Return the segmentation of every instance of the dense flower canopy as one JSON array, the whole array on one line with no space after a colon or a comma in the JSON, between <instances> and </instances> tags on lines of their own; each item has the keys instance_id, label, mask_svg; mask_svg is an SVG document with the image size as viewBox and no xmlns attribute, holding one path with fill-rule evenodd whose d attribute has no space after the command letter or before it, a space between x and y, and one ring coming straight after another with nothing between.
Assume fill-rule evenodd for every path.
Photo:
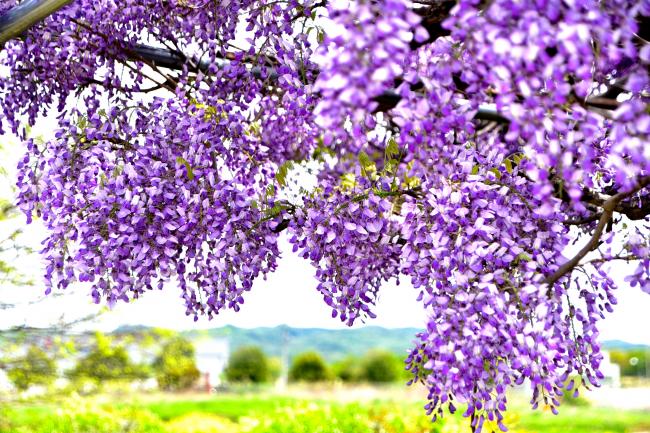
<instances>
[{"instance_id":1,"label":"dense flower canopy","mask_svg":"<svg viewBox=\"0 0 650 433\"><path fill-rule=\"evenodd\" d=\"M501 428L507 388L528 380L533 390L531 404L557 407L562 393L598 385L602 357L597 340L599 320L616 305L615 284L608 272L613 263L630 262L628 283L650 293L650 34L648 0L353 0L76 0L2 48L0 61L7 73L0 86L3 113L0 128L24 135L27 151L19 166L19 204L30 220L39 216L50 230L44 245L47 291L86 281L96 302L128 301L156 288L179 286L189 315L212 317L225 307L239 310L255 281L278 267L278 237L286 235L294 250L314 266L319 290L334 316L349 324L373 317L373 305L384 281L410 280L430 320L407 359L407 367L430 391L427 409L434 418L465 403L475 431L488 423ZM27 138L24 127L51 112L57 113L59 131L44 142ZM0 11L7 10L16 2L2 1Z\"/></svg>"}]
</instances>

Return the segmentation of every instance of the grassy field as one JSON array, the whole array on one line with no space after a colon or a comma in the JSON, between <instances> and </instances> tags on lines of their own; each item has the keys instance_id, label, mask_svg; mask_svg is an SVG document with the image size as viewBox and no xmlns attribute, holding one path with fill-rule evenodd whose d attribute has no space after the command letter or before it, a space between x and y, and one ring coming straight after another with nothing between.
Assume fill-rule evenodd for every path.
<instances>
[{"instance_id":1,"label":"grassy field","mask_svg":"<svg viewBox=\"0 0 650 433\"><path fill-rule=\"evenodd\" d=\"M159 396L102 397L67 399L55 402L0 404L0 433L233 433L420 433L431 432L448 433L469 431L467 420L456 416L431 424L422 409L422 402L409 399L380 398L371 401L353 402L320 397L302 398L270 395L248 396ZM511 432L567 433L650 432L650 414L642 411L620 411L582 406L563 407L558 417L544 411L532 411L518 405L506 415Z\"/></svg>"}]
</instances>

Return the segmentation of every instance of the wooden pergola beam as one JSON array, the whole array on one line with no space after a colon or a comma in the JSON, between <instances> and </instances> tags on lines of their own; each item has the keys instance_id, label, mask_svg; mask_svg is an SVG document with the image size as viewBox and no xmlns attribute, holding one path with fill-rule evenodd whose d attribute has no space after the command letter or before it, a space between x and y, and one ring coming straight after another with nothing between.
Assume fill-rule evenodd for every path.
<instances>
[{"instance_id":1,"label":"wooden pergola beam","mask_svg":"<svg viewBox=\"0 0 650 433\"><path fill-rule=\"evenodd\" d=\"M71 2L71 0L25 0L10 9L0 16L0 47L9 40L17 37L30 28L43 20Z\"/></svg>"}]
</instances>

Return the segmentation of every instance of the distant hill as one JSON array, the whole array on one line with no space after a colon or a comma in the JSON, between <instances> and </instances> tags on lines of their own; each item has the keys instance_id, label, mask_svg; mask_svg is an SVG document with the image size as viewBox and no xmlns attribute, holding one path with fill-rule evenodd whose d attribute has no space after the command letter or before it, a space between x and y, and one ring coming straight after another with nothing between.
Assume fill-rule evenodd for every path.
<instances>
[{"instance_id":1,"label":"distant hill","mask_svg":"<svg viewBox=\"0 0 650 433\"><path fill-rule=\"evenodd\" d=\"M258 345L268 354L272 356L280 356L285 349L290 356L309 350L315 350L319 352L329 361L340 359L351 354L356 354L360 355L371 349L380 348L404 355L411 346L416 334L421 330L414 328L408 328L390 329L372 326L352 329L338 330L311 328L293 328L286 326L281 326L269 328L255 328L249 329L228 326L206 330L194 330L183 333L193 339L204 337L223 337L228 338L231 349L246 345Z\"/></svg>"},{"instance_id":2,"label":"distant hill","mask_svg":"<svg viewBox=\"0 0 650 433\"><path fill-rule=\"evenodd\" d=\"M642 344L635 344L620 340L609 340L602 343L602 348L605 350L617 350L621 351L642 350L650 350L650 346Z\"/></svg>"},{"instance_id":3,"label":"distant hill","mask_svg":"<svg viewBox=\"0 0 650 433\"><path fill-rule=\"evenodd\" d=\"M244 345L258 345L268 354L272 356L280 356L285 349L290 357L302 352L310 350L315 350L319 352L329 361L337 360L349 355L361 355L371 349L379 348L389 350L398 354L404 354L411 348L417 333L422 330L415 328L387 328L372 326L351 329L337 330L313 328L294 328L287 326L251 328L251 329L227 326L206 330L193 330L182 333L193 339L204 337L219 337L228 339L231 350ZM619 340L609 340L602 343L603 350L650 350L650 346L630 343Z\"/></svg>"},{"instance_id":4,"label":"distant hill","mask_svg":"<svg viewBox=\"0 0 650 433\"><path fill-rule=\"evenodd\" d=\"M370 349L381 348L403 355L411 348L417 333L422 330L415 328L386 328L371 326L360 328L337 330L313 328L294 328L287 326L251 328L251 329L227 326L205 330L189 330L181 333L194 340L205 338L228 338L231 350L244 345L258 345L270 356L281 356L285 351L290 357L308 350L317 350L329 361L334 361L349 355L361 355ZM12 341L23 336L30 336L34 338L48 338L61 332L46 328L16 328L0 331L0 347L5 341ZM635 344L619 340L609 340L602 343L603 349L624 351L639 350L650 350L650 345ZM141 325L123 325L113 331L112 335L123 335L145 333L152 328Z\"/></svg>"}]
</instances>

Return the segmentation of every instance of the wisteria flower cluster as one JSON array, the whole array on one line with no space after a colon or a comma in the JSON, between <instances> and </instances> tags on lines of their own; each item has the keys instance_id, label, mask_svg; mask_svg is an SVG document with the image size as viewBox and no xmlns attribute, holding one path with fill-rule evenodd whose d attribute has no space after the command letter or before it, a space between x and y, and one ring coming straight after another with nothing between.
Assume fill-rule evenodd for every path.
<instances>
[{"instance_id":1,"label":"wisteria flower cluster","mask_svg":"<svg viewBox=\"0 0 650 433\"><path fill-rule=\"evenodd\" d=\"M382 283L396 277L399 273L399 246L395 241L399 231L390 217L393 211L393 204L384 196L386 191L373 191L369 192L332 190L325 191L316 198L306 201L304 208L297 212L290 225L290 241L301 256L310 261L317 270L318 289L323 295L325 301L332 309L332 315L352 325L357 318L364 316L375 318L371 308L374 304ZM359 188L363 191L368 187L362 178Z\"/></svg>"},{"instance_id":2,"label":"wisteria flower cluster","mask_svg":"<svg viewBox=\"0 0 650 433\"><path fill-rule=\"evenodd\" d=\"M528 382L532 390L531 406L557 409L564 395L600 385L602 359L598 339L598 322L616 307L617 280L610 275L613 264L626 263L626 283L650 293L650 4L645 0L434 1L384 0L177 0L73 1L0 48L1 127L25 137L26 154L19 164L19 205L29 220L40 217L50 231L43 250L47 291L86 283L95 302L129 301L155 289L178 287L189 316L214 316L224 309L240 310L247 291L278 266L282 235L315 268L316 286L333 316L350 325L374 317L374 306L385 281L409 281L429 319L406 359L406 368L430 390L426 409L434 419L462 407L475 432L489 427L503 430L508 388ZM60 127L54 136L43 141L28 137L26 127L54 111ZM0 15L18 2L0 2Z\"/></svg>"},{"instance_id":3,"label":"wisteria flower cluster","mask_svg":"<svg viewBox=\"0 0 650 433\"><path fill-rule=\"evenodd\" d=\"M410 3L400 0L387 0L380 2L364 1L333 0L328 8L330 20L324 43L319 47L317 63L321 70L315 84L315 90L320 92L322 99L316 104L315 111L317 121L325 128L342 125L350 115L354 126L363 122L365 112L373 110L378 104L372 99L391 87L394 81L404 74L404 63L410 52L409 43L415 38L424 38L426 33L419 25L420 17L409 8Z\"/></svg>"}]
</instances>

